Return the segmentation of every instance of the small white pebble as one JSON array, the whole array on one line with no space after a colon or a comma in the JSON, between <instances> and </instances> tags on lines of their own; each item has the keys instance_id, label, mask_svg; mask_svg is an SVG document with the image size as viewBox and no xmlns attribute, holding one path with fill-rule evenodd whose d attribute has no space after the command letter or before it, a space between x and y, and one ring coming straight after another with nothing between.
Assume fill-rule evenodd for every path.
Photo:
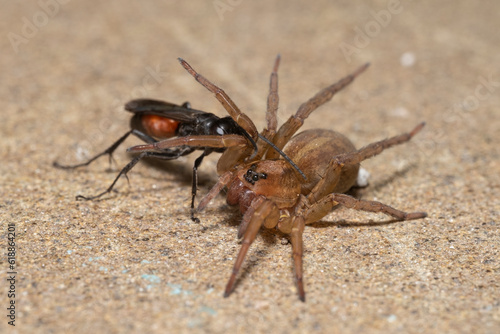
<instances>
[{"instance_id":1,"label":"small white pebble","mask_svg":"<svg viewBox=\"0 0 500 334\"><path fill-rule=\"evenodd\" d=\"M368 186L368 182L371 175L370 174L367 170L362 167L359 170L357 180L357 186L360 187L364 187Z\"/></svg>"},{"instance_id":2,"label":"small white pebble","mask_svg":"<svg viewBox=\"0 0 500 334\"><path fill-rule=\"evenodd\" d=\"M387 317L387 321L391 323L397 320L397 316L393 314L392 314Z\"/></svg>"},{"instance_id":3,"label":"small white pebble","mask_svg":"<svg viewBox=\"0 0 500 334\"><path fill-rule=\"evenodd\" d=\"M394 117L406 118L409 116L410 112L404 107L397 107L391 111L391 115L396 116Z\"/></svg>"},{"instance_id":4,"label":"small white pebble","mask_svg":"<svg viewBox=\"0 0 500 334\"><path fill-rule=\"evenodd\" d=\"M412 52L406 52L404 53L403 53L400 59L401 65L405 67L410 67L414 65L416 61L416 57L414 53Z\"/></svg>"}]
</instances>

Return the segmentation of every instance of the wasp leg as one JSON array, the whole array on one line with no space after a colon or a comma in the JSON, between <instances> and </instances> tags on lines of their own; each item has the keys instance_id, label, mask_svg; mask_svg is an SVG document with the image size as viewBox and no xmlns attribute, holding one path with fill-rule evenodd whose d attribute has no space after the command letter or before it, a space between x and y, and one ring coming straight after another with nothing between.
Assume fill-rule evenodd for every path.
<instances>
[{"instance_id":1,"label":"wasp leg","mask_svg":"<svg viewBox=\"0 0 500 334\"><path fill-rule=\"evenodd\" d=\"M156 140L142 132L134 129L127 132L108 148L103 152L96 155L87 161L83 163L72 165L63 165L57 162L58 161L53 162L53 166L57 168L64 169L72 169L80 167L87 166L94 161L100 157L104 155L109 155L110 163L112 159L112 155L119 145L123 143L127 139L130 134L132 134L136 136L147 143L152 143L156 142Z\"/></svg>"},{"instance_id":2,"label":"wasp leg","mask_svg":"<svg viewBox=\"0 0 500 334\"><path fill-rule=\"evenodd\" d=\"M193 167L192 184L192 191L191 212L191 217L192 221L198 223L200 222L199 218L195 217L195 212L194 203L197 192L198 186L198 175L197 171L202 162L204 157L212 153L212 150L206 149L205 150L197 159L196 159Z\"/></svg>"},{"instance_id":3,"label":"wasp leg","mask_svg":"<svg viewBox=\"0 0 500 334\"><path fill-rule=\"evenodd\" d=\"M128 179L127 174L141 159L148 157L152 157L165 160L173 160L191 152L193 150L190 148L182 148L177 150L170 150L167 152L143 152L130 161L119 173L115 179L109 187L104 191L94 196L88 196L90 197L80 195L76 196L76 200L93 200L98 198L106 194L111 192L119 178L123 175Z\"/></svg>"}]
</instances>

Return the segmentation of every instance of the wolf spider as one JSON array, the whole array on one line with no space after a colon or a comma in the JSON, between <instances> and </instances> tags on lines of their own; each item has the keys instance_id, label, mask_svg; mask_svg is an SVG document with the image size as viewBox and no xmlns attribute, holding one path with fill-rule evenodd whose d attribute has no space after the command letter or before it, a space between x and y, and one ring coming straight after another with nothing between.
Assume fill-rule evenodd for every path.
<instances>
[{"instance_id":1,"label":"wolf spider","mask_svg":"<svg viewBox=\"0 0 500 334\"><path fill-rule=\"evenodd\" d=\"M357 150L345 136L332 130L318 129L304 131L294 136L305 120L314 110L331 99L335 94L350 83L370 65L365 64L348 76L325 88L299 107L298 111L278 129L277 124L278 92L277 72L280 59L278 55L271 76L266 117L267 127L259 135L253 122L242 112L225 92L198 73L185 60L179 59L187 71L202 85L212 92L231 116L258 144L257 154L251 156L252 148L245 137L231 135L182 137L129 148L130 152L154 152L181 145L205 147L227 147L217 164L219 179L199 204L198 211L203 210L214 197L227 187L227 204L238 205L243 217L238 230L238 238L244 238L224 293L227 298L233 290L237 276L247 253L261 226L291 235L292 253L296 283L300 300L305 301L303 278L303 233L305 225L318 221L339 204L352 209L384 213L398 220L420 219L428 215L424 212L405 212L375 201L359 200L343 193L350 189L356 182L359 167L361 162L378 154L387 148L407 142L421 130L426 123L420 123L412 131L368 145ZM304 177L274 150L270 149L269 142L286 153L305 175Z\"/></svg>"}]
</instances>

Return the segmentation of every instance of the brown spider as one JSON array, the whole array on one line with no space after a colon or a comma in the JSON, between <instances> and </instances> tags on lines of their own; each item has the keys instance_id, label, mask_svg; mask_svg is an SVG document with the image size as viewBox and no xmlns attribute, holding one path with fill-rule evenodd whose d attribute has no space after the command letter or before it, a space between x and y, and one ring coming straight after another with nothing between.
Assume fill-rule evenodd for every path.
<instances>
[{"instance_id":1,"label":"brown spider","mask_svg":"<svg viewBox=\"0 0 500 334\"><path fill-rule=\"evenodd\" d=\"M305 302L302 265L303 247L302 235L305 225L318 221L339 204L353 209L374 212L381 212L400 220L420 219L428 215L424 212L404 212L379 202L359 200L343 193L350 189L356 182L360 162L376 155L388 148L408 141L422 129L425 123L421 123L410 132L371 144L357 150L345 136L331 130L317 129L305 131L293 136L302 125L304 120L318 107L331 99L333 95L353 81L369 64L364 65L350 75L325 88L300 106L296 114L292 116L277 130L278 87L277 72L280 59L278 55L271 75L266 118L268 127L259 135L252 121L242 113L226 93L199 74L186 62L180 58L181 63L196 80L213 93L236 122L257 142L258 152L252 156L252 147L244 137L235 135L182 137L129 148L130 152L157 151L180 145L227 148L218 162L218 173L222 176L200 203L197 211L203 210L207 205L223 188L228 187L227 204L238 205L243 215L237 236L244 239L223 296L228 297L233 290L236 278L249 248L261 227L274 228L291 236L295 276L299 298ZM285 152L305 175L306 179L262 139L266 139Z\"/></svg>"}]
</instances>

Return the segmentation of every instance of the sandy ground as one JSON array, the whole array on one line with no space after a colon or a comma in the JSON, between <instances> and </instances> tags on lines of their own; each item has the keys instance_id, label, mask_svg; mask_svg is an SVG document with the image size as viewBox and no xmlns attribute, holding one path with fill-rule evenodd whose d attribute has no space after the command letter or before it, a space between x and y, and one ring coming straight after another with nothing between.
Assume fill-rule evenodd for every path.
<instances>
[{"instance_id":1,"label":"sandy ground","mask_svg":"<svg viewBox=\"0 0 500 334\"><path fill-rule=\"evenodd\" d=\"M228 1L150 2L40 1L5 1L1 13L0 98L2 102L0 184L2 299L1 332L10 333L226 333L242 332L277 333L500 333L499 251L500 173L499 158L500 108L500 33L500 4L496 1L379 1L357 3L350 1ZM116 163L110 166L104 157L87 168L71 171L54 169L51 162L76 163L102 151L128 129L129 116L122 107L131 98L152 97L178 103L189 100L195 108L226 115L214 97L183 70L175 58L182 57L228 92L262 130L270 72L276 55L281 53L279 121L284 122L309 96L369 61L370 69L307 120L304 128L330 128L348 135L358 147L411 129L424 119L428 126L411 142L363 163L371 175L370 186L358 192L358 198L381 201L406 211L428 211L428 219L393 223L388 217L340 208L304 231L306 303L298 301L292 275L291 246L284 237L264 230L252 246L235 291L227 300L221 296L240 245L235 235L240 217L220 196L200 216L200 225L189 220L191 157L168 163L141 163L130 174L130 186L124 178L117 185L116 192L98 201L75 201L77 194L92 195L104 190L130 158L124 148L140 142L131 138L115 155ZM200 194L205 194L217 179L215 167L219 155L213 155L200 168ZM8 260L8 224L15 230L16 262L11 270ZM15 297L9 297L8 271L15 270ZM8 325L7 309L15 301L15 327Z\"/></svg>"}]
</instances>

